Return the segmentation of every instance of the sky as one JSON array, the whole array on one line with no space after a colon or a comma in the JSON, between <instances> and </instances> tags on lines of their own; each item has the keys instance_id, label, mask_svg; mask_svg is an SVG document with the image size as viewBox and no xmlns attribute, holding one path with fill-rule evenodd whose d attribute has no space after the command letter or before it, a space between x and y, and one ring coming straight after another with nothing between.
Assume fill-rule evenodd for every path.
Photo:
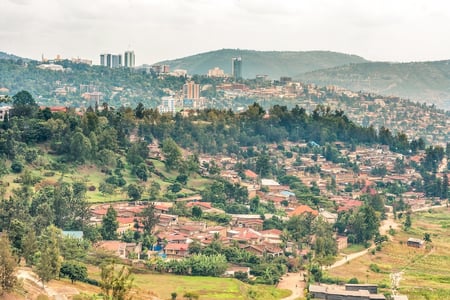
<instances>
[{"instance_id":1,"label":"sky","mask_svg":"<svg viewBox=\"0 0 450 300\"><path fill-rule=\"evenodd\" d=\"M65 58L79 57L93 60L98 65L100 53L122 53L127 50L135 51L137 65L154 63L162 60L178 58L204 52L225 48L260 50L295 51L326 50L359 55L369 60L402 62L450 59L450 1L424 0L0 0L0 51L38 60L43 55L47 58L54 58L58 54Z\"/></svg>"}]
</instances>

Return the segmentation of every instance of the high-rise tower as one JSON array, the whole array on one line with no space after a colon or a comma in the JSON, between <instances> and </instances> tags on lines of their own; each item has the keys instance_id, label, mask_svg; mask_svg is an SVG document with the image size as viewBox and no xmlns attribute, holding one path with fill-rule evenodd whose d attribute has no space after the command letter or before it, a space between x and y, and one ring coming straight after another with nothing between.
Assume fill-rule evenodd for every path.
<instances>
[{"instance_id":1,"label":"high-rise tower","mask_svg":"<svg viewBox=\"0 0 450 300\"><path fill-rule=\"evenodd\" d=\"M232 58L232 76L235 80L243 78L242 77L242 58L240 57L234 57L236 58Z\"/></svg>"},{"instance_id":2,"label":"high-rise tower","mask_svg":"<svg viewBox=\"0 0 450 300\"><path fill-rule=\"evenodd\" d=\"M124 54L124 67L126 67L133 68L135 65L135 56L134 51L126 51Z\"/></svg>"}]
</instances>

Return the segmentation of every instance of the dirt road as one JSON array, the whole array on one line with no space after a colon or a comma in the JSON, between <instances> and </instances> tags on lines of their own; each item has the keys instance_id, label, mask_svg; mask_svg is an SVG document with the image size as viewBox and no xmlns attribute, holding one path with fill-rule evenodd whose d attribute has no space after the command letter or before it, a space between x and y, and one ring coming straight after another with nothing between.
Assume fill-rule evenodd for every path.
<instances>
[{"instance_id":1,"label":"dirt road","mask_svg":"<svg viewBox=\"0 0 450 300\"><path fill-rule=\"evenodd\" d=\"M278 288L283 289L288 289L292 291L291 295L287 297L282 299L283 300L296 300L296 299L304 297L304 293L303 292L305 288L305 283L303 279L303 273L286 273L282 278L280 282L277 286Z\"/></svg>"}]
</instances>

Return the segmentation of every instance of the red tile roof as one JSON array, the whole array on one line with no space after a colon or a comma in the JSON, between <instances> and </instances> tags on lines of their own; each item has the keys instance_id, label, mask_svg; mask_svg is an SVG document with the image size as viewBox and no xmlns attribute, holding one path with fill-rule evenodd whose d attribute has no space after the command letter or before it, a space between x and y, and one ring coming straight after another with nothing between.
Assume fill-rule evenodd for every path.
<instances>
[{"instance_id":1,"label":"red tile roof","mask_svg":"<svg viewBox=\"0 0 450 300\"><path fill-rule=\"evenodd\" d=\"M305 213L310 213L315 216L319 215L318 214L318 211L313 209L307 205L300 205L293 211L287 214L291 217L293 216L297 216L301 215Z\"/></svg>"}]
</instances>

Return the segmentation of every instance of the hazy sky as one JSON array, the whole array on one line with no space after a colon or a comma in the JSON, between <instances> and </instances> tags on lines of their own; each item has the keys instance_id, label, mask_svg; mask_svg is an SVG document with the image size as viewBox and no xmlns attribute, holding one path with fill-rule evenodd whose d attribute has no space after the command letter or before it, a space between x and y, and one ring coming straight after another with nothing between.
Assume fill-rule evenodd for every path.
<instances>
[{"instance_id":1,"label":"hazy sky","mask_svg":"<svg viewBox=\"0 0 450 300\"><path fill-rule=\"evenodd\" d=\"M137 64L152 63L166 59L171 59L223 48L233 48L263 50L328 50L359 55L371 60L398 61L408 61L450 59L450 1L424 0L240 0L0 0L0 51L37 59L43 54L50 59L58 54L66 58L77 57L88 58L98 63L100 53L123 53L127 48L135 51Z\"/></svg>"}]
</instances>

